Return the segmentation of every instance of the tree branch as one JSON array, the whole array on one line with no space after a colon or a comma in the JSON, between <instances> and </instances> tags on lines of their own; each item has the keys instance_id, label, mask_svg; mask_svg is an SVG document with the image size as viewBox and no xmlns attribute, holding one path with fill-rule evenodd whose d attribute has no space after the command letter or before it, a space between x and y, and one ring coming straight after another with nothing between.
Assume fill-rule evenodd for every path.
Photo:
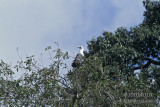
<instances>
[{"instance_id":1,"label":"tree branch","mask_svg":"<svg viewBox=\"0 0 160 107\"><path fill-rule=\"evenodd\" d=\"M132 70L134 70L143 69L148 67L152 64L156 65L160 65L160 61L156 61L150 58L145 58L145 60L149 61L145 64L144 65L132 68Z\"/></svg>"}]
</instances>

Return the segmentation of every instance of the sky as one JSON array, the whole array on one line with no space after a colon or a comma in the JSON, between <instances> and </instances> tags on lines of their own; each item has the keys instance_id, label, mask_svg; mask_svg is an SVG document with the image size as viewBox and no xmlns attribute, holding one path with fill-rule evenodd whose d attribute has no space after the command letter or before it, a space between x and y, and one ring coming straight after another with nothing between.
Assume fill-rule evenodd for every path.
<instances>
[{"instance_id":1,"label":"sky","mask_svg":"<svg viewBox=\"0 0 160 107\"><path fill-rule=\"evenodd\" d=\"M19 60L16 48L18 47L19 51L18 51L23 60L27 56L35 55L38 60L41 58L41 52L43 57L43 61L47 64L48 58L48 53L44 51L47 46L51 46L56 49L54 42L58 42L60 47L64 51L68 51L71 56L75 56L78 51L79 50L75 47L80 45L84 46L85 50L87 50L86 42L97 36L102 35L103 31L108 31L113 32L119 27L125 27L129 28L139 24L143 21L143 16L144 8L141 0L0 0L0 58L4 61L13 65Z\"/></svg>"}]
</instances>

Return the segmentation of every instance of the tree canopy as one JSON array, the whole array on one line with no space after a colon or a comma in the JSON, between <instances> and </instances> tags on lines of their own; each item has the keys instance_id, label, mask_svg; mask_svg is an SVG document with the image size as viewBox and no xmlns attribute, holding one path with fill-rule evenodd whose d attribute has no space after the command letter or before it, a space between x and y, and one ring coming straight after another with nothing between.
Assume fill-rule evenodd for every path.
<instances>
[{"instance_id":1,"label":"tree canopy","mask_svg":"<svg viewBox=\"0 0 160 107\"><path fill-rule=\"evenodd\" d=\"M71 58L68 52L63 52L57 43L57 49L53 50L50 46L46 48L46 51L53 52L55 56L51 56L52 62L49 67L41 67L35 59L34 56L26 57L25 61L20 60L15 67L17 72L24 71L24 75L20 78L16 80L10 79L14 74L13 69L7 64L1 60L0 65L0 100L1 98L0 105L3 106L42 106L46 107L50 106L61 107L106 107L125 107L132 106L143 107L145 106L150 107L159 106L160 88L160 19L160 1L153 1L147 0L142 2L146 10L144 13L144 19L142 23L129 29L123 27L117 28L116 32L110 32L106 31L101 34L103 35L86 42L89 50L85 52L85 56L84 60L80 63L79 67L69 69L65 61ZM64 75L60 75L60 70L64 70L68 73Z\"/></svg>"}]
</instances>

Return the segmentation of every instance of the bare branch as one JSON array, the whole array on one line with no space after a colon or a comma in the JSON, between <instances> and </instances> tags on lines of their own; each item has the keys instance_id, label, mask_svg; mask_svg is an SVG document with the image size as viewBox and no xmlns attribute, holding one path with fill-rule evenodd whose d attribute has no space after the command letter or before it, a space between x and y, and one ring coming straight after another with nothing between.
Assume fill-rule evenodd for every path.
<instances>
[{"instance_id":1,"label":"bare branch","mask_svg":"<svg viewBox=\"0 0 160 107\"><path fill-rule=\"evenodd\" d=\"M156 65L160 65L160 61L156 61L150 58L145 58L145 60L149 61L145 64L144 65L132 68L132 70L135 70L147 68L152 64Z\"/></svg>"}]
</instances>

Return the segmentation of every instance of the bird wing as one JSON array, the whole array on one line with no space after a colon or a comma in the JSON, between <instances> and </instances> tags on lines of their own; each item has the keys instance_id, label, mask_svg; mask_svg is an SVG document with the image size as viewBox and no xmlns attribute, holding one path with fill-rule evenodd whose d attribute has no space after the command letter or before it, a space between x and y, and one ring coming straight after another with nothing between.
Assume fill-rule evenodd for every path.
<instances>
[{"instance_id":1,"label":"bird wing","mask_svg":"<svg viewBox=\"0 0 160 107\"><path fill-rule=\"evenodd\" d=\"M76 55L75 59L82 60L83 56L83 55L79 53L79 54Z\"/></svg>"},{"instance_id":2,"label":"bird wing","mask_svg":"<svg viewBox=\"0 0 160 107\"><path fill-rule=\"evenodd\" d=\"M75 60L73 60L72 67L78 67L80 63L83 58L84 55L80 53L76 55Z\"/></svg>"}]
</instances>

